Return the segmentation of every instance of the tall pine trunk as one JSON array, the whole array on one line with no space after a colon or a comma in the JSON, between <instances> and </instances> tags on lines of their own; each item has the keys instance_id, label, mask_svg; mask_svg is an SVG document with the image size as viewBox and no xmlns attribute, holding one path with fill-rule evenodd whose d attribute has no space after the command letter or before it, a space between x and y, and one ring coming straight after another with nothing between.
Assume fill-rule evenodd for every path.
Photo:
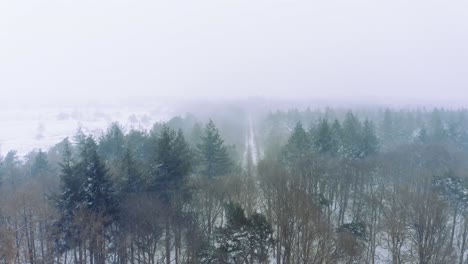
<instances>
[{"instance_id":1,"label":"tall pine trunk","mask_svg":"<svg viewBox=\"0 0 468 264\"><path fill-rule=\"evenodd\" d=\"M166 264L170 264L171 258L171 243L170 226L169 220L170 219L166 218L166 222L165 233L166 234L165 238L165 242L166 260Z\"/></svg>"}]
</instances>

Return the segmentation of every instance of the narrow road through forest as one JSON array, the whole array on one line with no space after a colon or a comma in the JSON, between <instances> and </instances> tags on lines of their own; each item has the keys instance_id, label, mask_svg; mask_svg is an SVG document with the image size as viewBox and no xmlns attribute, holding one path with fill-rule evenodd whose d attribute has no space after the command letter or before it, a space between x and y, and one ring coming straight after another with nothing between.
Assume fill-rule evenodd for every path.
<instances>
[{"instance_id":1,"label":"narrow road through forest","mask_svg":"<svg viewBox=\"0 0 468 264\"><path fill-rule=\"evenodd\" d=\"M245 146L244 159L243 163L244 167L248 167L249 161L252 166L256 166L260 158L259 153L258 147L256 139L255 131L254 126L253 119L250 115L247 120L248 124L248 127L246 135L246 141Z\"/></svg>"}]
</instances>

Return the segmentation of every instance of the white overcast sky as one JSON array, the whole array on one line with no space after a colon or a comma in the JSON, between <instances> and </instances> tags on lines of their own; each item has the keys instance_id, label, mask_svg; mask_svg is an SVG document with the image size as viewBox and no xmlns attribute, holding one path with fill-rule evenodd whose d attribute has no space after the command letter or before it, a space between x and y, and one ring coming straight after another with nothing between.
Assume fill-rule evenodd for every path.
<instances>
[{"instance_id":1,"label":"white overcast sky","mask_svg":"<svg viewBox=\"0 0 468 264\"><path fill-rule=\"evenodd\" d=\"M0 102L10 103L39 101L43 102L101 100L115 100L125 98L240 98L256 96L279 98L335 98L357 100L361 99L441 101L468 102L468 1L464 0L127 0L0 0Z\"/></svg>"}]
</instances>

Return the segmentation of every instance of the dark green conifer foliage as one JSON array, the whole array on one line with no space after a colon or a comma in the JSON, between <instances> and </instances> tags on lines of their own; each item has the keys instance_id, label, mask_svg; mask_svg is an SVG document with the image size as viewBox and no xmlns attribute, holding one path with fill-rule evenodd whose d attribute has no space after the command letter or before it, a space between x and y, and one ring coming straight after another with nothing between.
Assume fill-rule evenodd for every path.
<instances>
[{"instance_id":1,"label":"dark green conifer foliage","mask_svg":"<svg viewBox=\"0 0 468 264\"><path fill-rule=\"evenodd\" d=\"M92 137L87 137L86 139L84 148L80 156L81 160L77 165L77 173L81 175L85 180L83 189L84 193L84 207L94 212L107 216L115 214L117 204L114 195L114 188L109 178L107 169L99 156L97 151L97 147L96 143Z\"/></svg>"},{"instance_id":2,"label":"dark green conifer foliage","mask_svg":"<svg viewBox=\"0 0 468 264\"><path fill-rule=\"evenodd\" d=\"M397 137L395 129L395 123L394 119L393 114L389 109L385 109L384 115L380 128L381 132L380 134L382 138L385 142L387 142L388 147L393 146L394 142Z\"/></svg>"},{"instance_id":3,"label":"dark green conifer foliage","mask_svg":"<svg viewBox=\"0 0 468 264\"><path fill-rule=\"evenodd\" d=\"M311 149L311 142L310 138L300 122L298 122L295 127L292 134L289 139L283 150L283 158L285 163L292 167L300 166L302 164L303 166L305 161L307 163L310 157Z\"/></svg>"},{"instance_id":4,"label":"dark green conifer foliage","mask_svg":"<svg viewBox=\"0 0 468 264\"><path fill-rule=\"evenodd\" d=\"M448 137L448 132L445 126L447 126L446 125L442 119L442 111L438 109L436 109L432 112L429 126L430 130L430 134L432 141L440 143L440 142L444 142Z\"/></svg>"},{"instance_id":5,"label":"dark green conifer foliage","mask_svg":"<svg viewBox=\"0 0 468 264\"><path fill-rule=\"evenodd\" d=\"M0 186L1 188L1 184L3 183L3 177L5 172L3 157L0 156Z\"/></svg>"},{"instance_id":6,"label":"dark green conifer foliage","mask_svg":"<svg viewBox=\"0 0 468 264\"><path fill-rule=\"evenodd\" d=\"M145 187L144 181L132 154L130 149L127 148L124 156L121 162L119 171L122 177L121 182L121 191L124 193L135 193L142 192Z\"/></svg>"},{"instance_id":7,"label":"dark green conifer foliage","mask_svg":"<svg viewBox=\"0 0 468 264\"><path fill-rule=\"evenodd\" d=\"M60 176L61 186L62 191L60 195L59 205L58 203L59 208L62 212L76 208L81 199L80 194L81 194L80 190L83 183L82 179L81 179L74 174L73 162L72 155L72 150L70 142L66 139L63 141L64 145L64 153L63 160L60 164L61 170Z\"/></svg>"},{"instance_id":8,"label":"dark green conifer foliage","mask_svg":"<svg viewBox=\"0 0 468 264\"><path fill-rule=\"evenodd\" d=\"M180 128L177 132L174 142L171 155L173 160L175 161L174 168L174 176L173 178L174 186L179 189L183 189L185 187L187 176L191 173L192 169L192 160L191 158L192 154L188 144L185 139L183 132Z\"/></svg>"},{"instance_id":9,"label":"dark green conifer foliage","mask_svg":"<svg viewBox=\"0 0 468 264\"><path fill-rule=\"evenodd\" d=\"M151 179L151 189L162 196L166 202L169 202L174 192L184 186L185 181L191 170L190 150L181 130L176 133L175 131L164 125L156 142L156 152L155 159L153 162L150 175Z\"/></svg>"},{"instance_id":10,"label":"dark green conifer foliage","mask_svg":"<svg viewBox=\"0 0 468 264\"><path fill-rule=\"evenodd\" d=\"M318 152L324 154L330 154L334 152L336 148L336 143L333 137L332 127L330 125L327 119L321 119L315 132L313 137L313 141L314 149Z\"/></svg>"},{"instance_id":11,"label":"dark green conifer foliage","mask_svg":"<svg viewBox=\"0 0 468 264\"><path fill-rule=\"evenodd\" d=\"M74 218L84 198L84 194L82 188L84 180L74 172L74 165L72 157L72 148L68 139L63 140L64 154L62 162L60 164L61 170L60 174L61 190L56 201L56 206L60 213L60 217L57 223L57 230L59 239L56 241L60 251L64 251L73 247L77 241L78 230L74 222Z\"/></svg>"},{"instance_id":12,"label":"dark green conifer foliage","mask_svg":"<svg viewBox=\"0 0 468 264\"><path fill-rule=\"evenodd\" d=\"M243 209L239 204L230 203L226 205L226 217L227 225L225 225L231 229L232 229L236 230L241 228L244 226L248 225L248 220Z\"/></svg>"},{"instance_id":13,"label":"dark green conifer foliage","mask_svg":"<svg viewBox=\"0 0 468 264\"><path fill-rule=\"evenodd\" d=\"M73 143L76 147L73 148L74 153L72 154L78 156L82 152L85 145L86 140L86 136L82 128L80 126L73 137Z\"/></svg>"},{"instance_id":14,"label":"dark green conifer foliage","mask_svg":"<svg viewBox=\"0 0 468 264\"><path fill-rule=\"evenodd\" d=\"M48 172L50 168L48 162L46 153L45 153L40 149L35 158L31 170L31 176L34 177L41 176L45 176Z\"/></svg>"},{"instance_id":15,"label":"dark green conifer foliage","mask_svg":"<svg viewBox=\"0 0 468 264\"><path fill-rule=\"evenodd\" d=\"M60 164L61 168L60 178L61 182L61 193L57 196L56 205L61 215L57 225L59 234L57 243L61 250L65 250L74 246L77 241L79 229L76 225L75 218L78 212L85 211L99 215L106 219L105 225L110 224L116 212L117 204L114 194L114 190L111 182L107 175L107 171L97 152L97 146L94 140L90 137L86 137L79 143L80 151L79 161L75 162L72 157L72 148L68 140L64 141L64 155L62 163Z\"/></svg>"},{"instance_id":16,"label":"dark green conifer foliage","mask_svg":"<svg viewBox=\"0 0 468 264\"><path fill-rule=\"evenodd\" d=\"M249 227L251 235L249 240L250 242L251 255L251 259L256 260L260 263L265 263L268 261L269 253L269 249L274 245L273 232L272 224L268 222L266 217L262 214L258 213L255 213L250 216L249 221Z\"/></svg>"},{"instance_id":17,"label":"dark green conifer foliage","mask_svg":"<svg viewBox=\"0 0 468 264\"><path fill-rule=\"evenodd\" d=\"M135 130L131 130L126 136L126 143L128 147L131 147L133 156L135 160L140 162L140 165L145 166L151 162L151 158L155 154L154 145L154 139L149 136L146 132Z\"/></svg>"},{"instance_id":18,"label":"dark green conifer foliage","mask_svg":"<svg viewBox=\"0 0 468 264\"><path fill-rule=\"evenodd\" d=\"M229 203L226 207L226 225L217 229L216 233L216 246L211 253L211 257L212 263L264 263L268 260L269 250L274 244L272 237L273 230L271 225L262 214L254 213L249 217L245 216L245 212L241 206L237 204Z\"/></svg>"},{"instance_id":19,"label":"dark green conifer foliage","mask_svg":"<svg viewBox=\"0 0 468 264\"><path fill-rule=\"evenodd\" d=\"M18 168L20 165L21 164L18 158L17 153L16 151L9 151L5 157L3 162L4 166L4 170L5 168L6 172L10 172L10 170L14 170Z\"/></svg>"},{"instance_id":20,"label":"dark green conifer foliage","mask_svg":"<svg viewBox=\"0 0 468 264\"><path fill-rule=\"evenodd\" d=\"M193 127L190 136L190 143L195 147L201 144L202 143L203 131L202 126L197 121Z\"/></svg>"},{"instance_id":21,"label":"dark green conifer foliage","mask_svg":"<svg viewBox=\"0 0 468 264\"><path fill-rule=\"evenodd\" d=\"M360 122L354 115L352 112L348 112L343 123L342 151L342 155L346 158L355 159L360 158L362 154L361 147L361 136L362 126Z\"/></svg>"},{"instance_id":22,"label":"dark green conifer foliage","mask_svg":"<svg viewBox=\"0 0 468 264\"><path fill-rule=\"evenodd\" d=\"M378 139L375 132L374 126L372 122L368 120L367 119L364 123L362 139L361 152L361 157L363 158L368 157L374 154L378 151L379 143Z\"/></svg>"},{"instance_id":23,"label":"dark green conifer foliage","mask_svg":"<svg viewBox=\"0 0 468 264\"><path fill-rule=\"evenodd\" d=\"M9 151L6 155L3 161L3 176L4 184L8 183L11 188L15 189L17 186L19 182L20 170L21 163L17 155L17 151Z\"/></svg>"},{"instance_id":24,"label":"dark green conifer foliage","mask_svg":"<svg viewBox=\"0 0 468 264\"><path fill-rule=\"evenodd\" d=\"M331 127L332 137L332 139L334 147L333 152L334 150L335 154L339 153L342 146L342 140L343 134L342 127L340 123L337 119L335 119Z\"/></svg>"},{"instance_id":25,"label":"dark green conifer foliage","mask_svg":"<svg viewBox=\"0 0 468 264\"><path fill-rule=\"evenodd\" d=\"M99 147L99 153L105 160L109 160L110 162L114 162L118 160L122 160L125 153L125 137L121 127L118 123L112 123L105 134L100 138Z\"/></svg>"},{"instance_id":26,"label":"dark green conifer foliage","mask_svg":"<svg viewBox=\"0 0 468 264\"><path fill-rule=\"evenodd\" d=\"M211 119L206 126L203 135L201 139L201 143L197 146L198 148L199 172L200 174L205 176L212 177L220 176L228 174L231 170L233 165L223 140L220 135L218 130Z\"/></svg>"}]
</instances>

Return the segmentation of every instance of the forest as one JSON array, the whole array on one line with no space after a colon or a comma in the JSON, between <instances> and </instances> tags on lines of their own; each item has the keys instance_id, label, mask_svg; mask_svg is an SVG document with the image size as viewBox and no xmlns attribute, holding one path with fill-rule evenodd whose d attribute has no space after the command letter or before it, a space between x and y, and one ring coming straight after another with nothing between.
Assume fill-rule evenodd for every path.
<instances>
[{"instance_id":1,"label":"forest","mask_svg":"<svg viewBox=\"0 0 468 264\"><path fill-rule=\"evenodd\" d=\"M188 114L154 124L151 130L128 128L114 122L99 135L85 133L81 130L46 150L36 149L23 157L11 150L0 158L0 264L57 264L61 263L94 264L186 264L265 264L269 263L288 264L416 263L421 264L468 263L468 110L433 108L329 108L250 111L237 107L212 116Z\"/></svg>"}]
</instances>

